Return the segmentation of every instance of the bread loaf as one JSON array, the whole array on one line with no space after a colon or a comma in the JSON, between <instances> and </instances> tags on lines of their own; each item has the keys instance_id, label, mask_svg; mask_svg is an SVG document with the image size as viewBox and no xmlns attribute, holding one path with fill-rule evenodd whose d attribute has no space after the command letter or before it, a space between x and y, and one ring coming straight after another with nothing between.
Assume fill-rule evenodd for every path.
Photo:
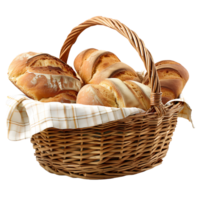
<instances>
[{"instance_id":1,"label":"bread loaf","mask_svg":"<svg viewBox=\"0 0 200 200\"><path fill-rule=\"evenodd\" d=\"M123 81L127 80L131 80L140 81L140 80L136 72L129 66L124 63L120 62L119 58L114 54L108 51L99 50L95 49L88 49L83 51L76 57L74 62L74 66L77 72L82 79L85 85L86 84L98 84L103 80L107 78L118 78Z\"/></svg>"},{"instance_id":2,"label":"bread loaf","mask_svg":"<svg viewBox=\"0 0 200 200\"><path fill-rule=\"evenodd\" d=\"M179 97L183 89L189 78L189 74L187 70L179 63L171 60L164 60L155 64L160 82L161 85L162 99L163 104L167 103L168 101ZM147 73L143 81L144 84L149 86L150 87L149 79Z\"/></svg>"},{"instance_id":3,"label":"bread loaf","mask_svg":"<svg viewBox=\"0 0 200 200\"><path fill-rule=\"evenodd\" d=\"M90 105L98 105L123 108L121 107L135 107L140 108L144 110L148 110L150 107L150 95L151 91L149 87L142 84L138 82L129 80L124 82L117 78L108 78L110 79L103 80L99 85L95 84L89 84L83 87L80 91L77 97L77 103L81 104Z\"/></svg>"},{"instance_id":4,"label":"bread loaf","mask_svg":"<svg viewBox=\"0 0 200 200\"><path fill-rule=\"evenodd\" d=\"M8 71L8 76L11 82L17 87L25 94L29 97L36 100L44 102L56 101L66 103L75 103L77 94L81 87L81 84L75 73L72 68L57 58L48 54L39 54L31 52L21 54L14 59L10 65Z\"/></svg>"}]
</instances>

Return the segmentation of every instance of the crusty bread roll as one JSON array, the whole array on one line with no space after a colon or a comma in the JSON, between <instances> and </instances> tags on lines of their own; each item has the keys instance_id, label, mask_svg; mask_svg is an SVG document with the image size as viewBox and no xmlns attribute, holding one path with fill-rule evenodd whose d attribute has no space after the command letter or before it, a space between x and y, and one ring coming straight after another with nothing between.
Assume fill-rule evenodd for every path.
<instances>
[{"instance_id":1,"label":"crusty bread roll","mask_svg":"<svg viewBox=\"0 0 200 200\"><path fill-rule=\"evenodd\" d=\"M90 80L91 80L95 73L97 73L105 69L111 65L117 62L120 62L120 59L113 53L103 49L98 49L98 50L91 53L88 57L85 61L84 59L83 62L81 66L79 66L79 74L84 83L84 84L88 84ZM75 56L74 61L77 62L76 60L80 57L76 58Z\"/></svg>"},{"instance_id":2,"label":"crusty bread roll","mask_svg":"<svg viewBox=\"0 0 200 200\"><path fill-rule=\"evenodd\" d=\"M160 82L161 85L162 99L163 104L167 103L168 101L179 97L183 89L189 78L189 74L187 70L179 63L171 60L164 60L155 64ZM144 84L149 86L150 87L149 79L147 73L143 81Z\"/></svg>"},{"instance_id":3,"label":"crusty bread roll","mask_svg":"<svg viewBox=\"0 0 200 200\"><path fill-rule=\"evenodd\" d=\"M55 101L66 103L75 103L77 94L81 87L81 83L80 82L72 68L57 58L48 54L39 54L32 52L27 52L29 53L24 53L17 56L12 62L9 67L8 72L8 76L11 82L17 87L25 94L29 97L36 100L44 102L48 102Z\"/></svg>"},{"instance_id":4,"label":"crusty bread roll","mask_svg":"<svg viewBox=\"0 0 200 200\"><path fill-rule=\"evenodd\" d=\"M80 91L77 97L77 103L81 104L90 105L98 105L123 108L121 107L135 107L140 108L144 110L148 110L150 107L150 97L151 89L147 86L138 82L134 81L130 81L130 80L122 82L120 79L116 78L108 78L110 79L103 80L99 85L95 84L89 84L83 87Z\"/></svg>"},{"instance_id":5,"label":"crusty bread roll","mask_svg":"<svg viewBox=\"0 0 200 200\"><path fill-rule=\"evenodd\" d=\"M114 54L110 52L101 50L93 49L88 49L83 51L75 58L74 62L74 66L77 72L82 79L85 85L86 84L98 84L103 80L107 78L118 78L123 81L127 80L131 80L140 81L140 80L136 72L129 66L124 63L120 62L119 58Z\"/></svg>"}]
</instances>

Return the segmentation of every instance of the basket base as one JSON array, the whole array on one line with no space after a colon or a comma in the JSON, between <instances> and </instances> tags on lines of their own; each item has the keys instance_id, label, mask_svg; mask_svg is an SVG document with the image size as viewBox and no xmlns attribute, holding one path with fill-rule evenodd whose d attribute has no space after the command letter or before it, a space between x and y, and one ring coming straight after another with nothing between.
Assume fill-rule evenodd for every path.
<instances>
[{"instance_id":1,"label":"basket base","mask_svg":"<svg viewBox=\"0 0 200 200\"><path fill-rule=\"evenodd\" d=\"M153 153L149 158L148 155L144 157L139 156L135 159L131 160L133 161L122 160L111 167L109 166L110 169L102 169L102 167L98 168L98 166L88 167L74 166L73 165L74 169L70 168L70 169L66 168L66 165L59 161L53 160L49 158L48 157L46 152L42 152L42 154L38 153L38 149L37 147L34 151L36 158L44 170L51 174L53 174L57 176L64 176L68 178L76 179L89 180L108 180L125 177L128 176L134 176L150 170L154 168L163 160L165 156L168 149L169 143L168 144L164 149L163 149ZM123 166L126 165L126 167Z\"/></svg>"},{"instance_id":2,"label":"basket base","mask_svg":"<svg viewBox=\"0 0 200 200\"><path fill-rule=\"evenodd\" d=\"M43 169L49 173L52 174L59 176L65 176L67 178L77 179L88 180L109 180L113 179L120 178L124 177L124 175L119 175L119 173L116 173L116 176L115 174L114 176L115 173L111 173L113 174L112 176L110 172L109 174L86 174L88 173L82 174L66 173L66 172L58 170L60 172L55 171L54 167L47 166L43 166L42 164ZM138 174L142 172L137 172L134 174Z\"/></svg>"},{"instance_id":3,"label":"basket base","mask_svg":"<svg viewBox=\"0 0 200 200\"><path fill-rule=\"evenodd\" d=\"M78 173L76 175L76 173L62 170L58 170L51 166L44 165L40 163L39 163L41 167L50 173L52 173L58 175L63 175L68 176L74 178L78 178L94 180L103 179L107 179L116 178L128 175L132 175L140 173L146 171L155 167L161 164L162 163L162 159L159 160L159 161L153 164L149 167L143 168L138 170L132 169L126 171L120 172L115 171L106 173L99 174L93 173L86 173L82 174Z\"/></svg>"}]
</instances>

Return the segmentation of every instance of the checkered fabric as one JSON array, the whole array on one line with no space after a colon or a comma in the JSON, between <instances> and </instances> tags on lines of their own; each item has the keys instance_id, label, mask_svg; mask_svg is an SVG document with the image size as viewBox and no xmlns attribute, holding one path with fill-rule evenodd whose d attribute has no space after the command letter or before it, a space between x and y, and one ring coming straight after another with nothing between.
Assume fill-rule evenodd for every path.
<instances>
[{"instance_id":1,"label":"checkered fabric","mask_svg":"<svg viewBox=\"0 0 200 200\"><path fill-rule=\"evenodd\" d=\"M131 115L139 113L144 113L143 109L135 108L116 108L100 106L92 106L76 104L69 104L56 102L44 103L37 101L31 99L21 94L20 95L8 96L7 99L7 129L8 139L11 140L16 141L28 138L31 138L31 136L47 128L52 127L60 129L72 129L89 127L94 126L112 121L119 120ZM184 112L182 117L187 118L191 121L191 111L188 116L188 112Z\"/></svg>"},{"instance_id":2,"label":"checkered fabric","mask_svg":"<svg viewBox=\"0 0 200 200\"><path fill-rule=\"evenodd\" d=\"M72 104L60 103L56 102L44 103L30 99L23 95L17 95L13 96L7 96L7 103L8 109L7 118L8 138L11 140L21 140L26 138L30 138L32 135L37 133L47 128L52 127L60 129L69 129L82 128L89 127L105 123L111 121L122 119L130 115L145 112L141 109L135 108L115 108L99 106L92 106L76 104Z\"/></svg>"}]
</instances>

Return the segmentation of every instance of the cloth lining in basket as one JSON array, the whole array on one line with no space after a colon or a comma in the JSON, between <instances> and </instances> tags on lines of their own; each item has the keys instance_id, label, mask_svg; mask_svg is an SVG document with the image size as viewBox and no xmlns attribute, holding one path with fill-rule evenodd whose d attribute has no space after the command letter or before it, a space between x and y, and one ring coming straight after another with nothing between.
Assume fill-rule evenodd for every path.
<instances>
[{"instance_id":1,"label":"cloth lining in basket","mask_svg":"<svg viewBox=\"0 0 200 200\"><path fill-rule=\"evenodd\" d=\"M125 118L130 115L133 115L141 113L145 113L145 111L141 109L137 108L115 108L100 106L92 106L76 104L64 104L57 102L44 103L30 99L24 95L20 94L20 95L7 96L7 129L8 139L15 141L33 137L31 136L51 127L61 129L69 129L84 128L98 125L113 121L119 120ZM180 114L180 116L185 118L192 122L191 117L191 110L187 104L183 107L188 109L187 110L183 109Z\"/></svg>"}]
</instances>

